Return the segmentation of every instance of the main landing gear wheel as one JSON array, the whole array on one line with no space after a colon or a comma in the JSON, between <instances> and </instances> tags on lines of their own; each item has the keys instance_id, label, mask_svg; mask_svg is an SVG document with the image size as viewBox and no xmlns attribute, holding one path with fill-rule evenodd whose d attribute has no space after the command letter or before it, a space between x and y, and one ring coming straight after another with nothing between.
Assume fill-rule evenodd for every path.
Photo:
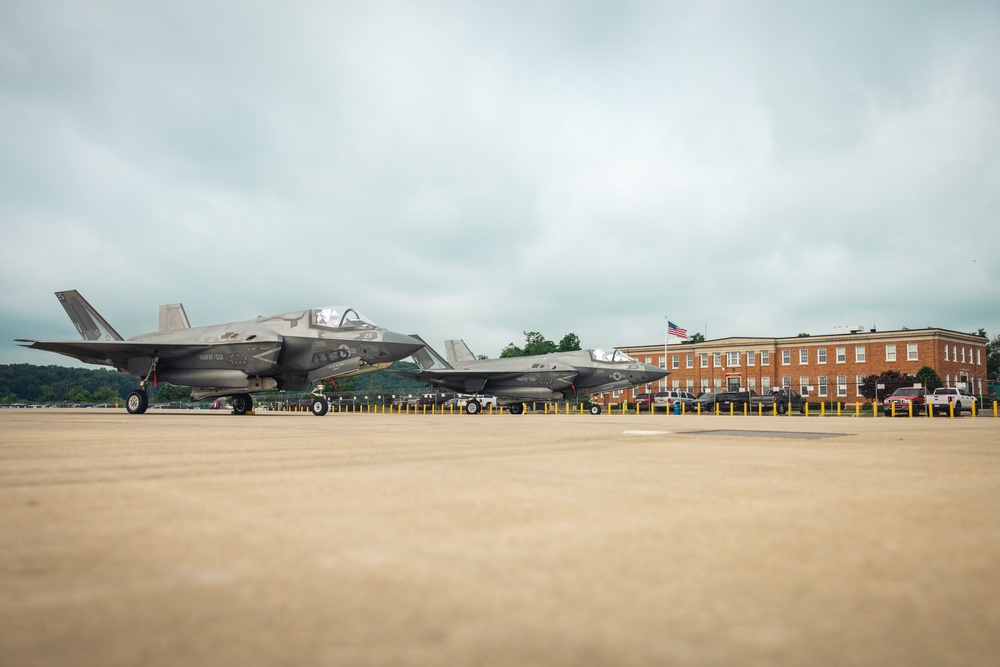
<instances>
[{"instance_id":1,"label":"main landing gear wheel","mask_svg":"<svg viewBox=\"0 0 1000 667\"><path fill-rule=\"evenodd\" d=\"M314 396L310 405L310 411L317 416L323 416L327 414L330 406L328 400L322 396Z\"/></svg>"},{"instance_id":2,"label":"main landing gear wheel","mask_svg":"<svg viewBox=\"0 0 1000 667\"><path fill-rule=\"evenodd\" d=\"M513 403L508 406L508 410L511 414L518 415L524 412L524 403Z\"/></svg>"},{"instance_id":3,"label":"main landing gear wheel","mask_svg":"<svg viewBox=\"0 0 1000 667\"><path fill-rule=\"evenodd\" d=\"M592 404L589 409L590 414L595 415L600 415L602 411L602 407L596 404Z\"/></svg>"},{"instance_id":4,"label":"main landing gear wheel","mask_svg":"<svg viewBox=\"0 0 1000 667\"><path fill-rule=\"evenodd\" d=\"M145 390L141 389L131 391L126 400L126 408L129 414L142 414L148 409L148 396Z\"/></svg>"},{"instance_id":5,"label":"main landing gear wheel","mask_svg":"<svg viewBox=\"0 0 1000 667\"><path fill-rule=\"evenodd\" d=\"M231 405L235 414L240 415L244 415L252 411L253 407L253 400L250 394L241 394L231 397Z\"/></svg>"},{"instance_id":6,"label":"main landing gear wheel","mask_svg":"<svg viewBox=\"0 0 1000 667\"><path fill-rule=\"evenodd\" d=\"M471 399L466 402L465 407L466 413L472 415L480 413L482 408L481 404L475 399Z\"/></svg>"}]
</instances>

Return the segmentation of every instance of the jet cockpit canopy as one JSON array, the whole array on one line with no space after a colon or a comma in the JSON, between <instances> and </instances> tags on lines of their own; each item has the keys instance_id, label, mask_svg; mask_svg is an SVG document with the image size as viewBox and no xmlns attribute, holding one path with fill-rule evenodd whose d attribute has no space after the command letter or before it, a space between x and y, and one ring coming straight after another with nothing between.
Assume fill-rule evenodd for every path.
<instances>
[{"instance_id":1,"label":"jet cockpit canopy","mask_svg":"<svg viewBox=\"0 0 1000 667\"><path fill-rule=\"evenodd\" d=\"M636 360L620 350L612 348L598 348L591 351L595 361L606 362L637 362Z\"/></svg>"},{"instance_id":2,"label":"jet cockpit canopy","mask_svg":"<svg viewBox=\"0 0 1000 667\"><path fill-rule=\"evenodd\" d=\"M351 307L335 306L312 309L310 325L317 328L328 329L351 327L376 327L375 323Z\"/></svg>"}]
</instances>

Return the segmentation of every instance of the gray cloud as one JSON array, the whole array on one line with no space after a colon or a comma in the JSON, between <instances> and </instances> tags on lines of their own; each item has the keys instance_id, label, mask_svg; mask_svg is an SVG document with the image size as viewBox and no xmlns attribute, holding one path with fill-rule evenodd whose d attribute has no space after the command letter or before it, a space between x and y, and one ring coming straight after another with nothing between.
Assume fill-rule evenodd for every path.
<instances>
[{"instance_id":1,"label":"gray cloud","mask_svg":"<svg viewBox=\"0 0 1000 667\"><path fill-rule=\"evenodd\" d=\"M62 359L17 350L12 337L71 337L73 332L50 292L77 287L127 336L156 327L156 304L183 300L196 323L237 319L313 305L349 302L381 323L429 338L464 337L475 351L492 355L530 329L556 339L573 330L586 346L638 344L662 339L663 316L710 337L828 332L839 323L1000 331L1000 318L989 304L1000 291L1000 229L995 220L1000 190L1000 11L991 3L531 3L482 6L453 3L209 3L8 3L0 8L0 275L0 361L56 362ZM977 292L956 291L937 271L971 277ZM916 287L891 297L886 284L899 277Z\"/></svg>"}]
</instances>

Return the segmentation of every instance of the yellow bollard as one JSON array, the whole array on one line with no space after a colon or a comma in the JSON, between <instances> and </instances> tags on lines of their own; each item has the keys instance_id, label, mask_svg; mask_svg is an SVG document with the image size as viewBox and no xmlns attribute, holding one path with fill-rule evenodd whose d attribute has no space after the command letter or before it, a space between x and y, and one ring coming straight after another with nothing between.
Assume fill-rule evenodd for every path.
<instances>
[{"instance_id":1,"label":"yellow bollard","mask_svg":"<svg viewBox=\"0 0 1000 667\"><path fill-rule=\"evenodd\" d=\"M734 404L732 403L730 403L730 416L733 416L734 414Z\"/></svg>"},{"instance_id":2,"label":"yellow bollard","mask_svg":"<svg viewBox=\"0 0 1000 667\"><path fill-rule=\"evenodd\" d=\"M758 404L758 416L762 417L763 413L763 403L761 402L759 403Z\"/></svg>"},{"instance_id":3,"label":"yellow bollard","mask_svg":"<svg viewBox=\"0 0 1000 667\"><path fill-rule=\"evenodd\" d=\"M955 415L954 410L954 402L949 402L949 406L950 418L954 418Z\"/></svg>"},{"instance_id":4,"label":"yellow bollard","mask_svg":"<svg viewBox=\"0 0 1000 667\"><path fill-rule=\"evenodd\" d=\"M821 404L821 417L825 417L825 401L822 401Z\"/></svg>"},{"instance_id":5,"label":"yellow bollard","mask_svg":"<svg viewBox=\"0 0 1000 667\"><path fill-rule=\"evenodd\" d=\"M809 405L807 401L805 404L805 416L808 417L809 415ZM789 400L789 412L791 412L791 403Z\"/></svg>"}]
</instances>

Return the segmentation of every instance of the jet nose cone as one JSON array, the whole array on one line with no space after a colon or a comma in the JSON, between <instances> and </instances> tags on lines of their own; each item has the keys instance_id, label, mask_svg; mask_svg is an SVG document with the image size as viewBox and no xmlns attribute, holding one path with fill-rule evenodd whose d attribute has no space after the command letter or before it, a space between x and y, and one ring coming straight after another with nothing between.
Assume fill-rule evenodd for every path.
<instances>
[{"instance_id":1,"label":"jet nose cone","mask_svg":"<svg viewBox=\"0 0 1000 667\"><path fill-rule=\"evenodd\" d=\"M392 331L385 331L382 337L382 353L380 356L385 360L390 360L394 361L407 358L425 346L424 343L410 336Z\"/></svg>"},{"instance_id":2,"label":"jet nose cone","mask_svg":"<svg viewBox=\"0 0 1000 667\"><path fill-rule=\"evenodd\" d=\"M670 373L661 367L648 364L644 364L645 383L650 383L655 382L667 376Z\"/></svg>"}]
</instances>

